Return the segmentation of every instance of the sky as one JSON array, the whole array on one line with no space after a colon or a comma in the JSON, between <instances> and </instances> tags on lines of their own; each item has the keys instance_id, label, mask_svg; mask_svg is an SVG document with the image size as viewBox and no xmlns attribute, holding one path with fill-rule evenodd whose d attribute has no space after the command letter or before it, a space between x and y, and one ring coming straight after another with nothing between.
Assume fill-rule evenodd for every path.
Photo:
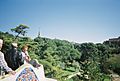
<instances>
[{"instance_id":1,"label":"sky","mask_svg":"<svg viewBox=\"0 0 120 81\"><path fill-rule=\"evenodd\" d=\"M32 38L34 38L38 36L38 32L40 31L41 35L41 37L45 37L53 39L67 40L71 42L83 43L86 42L101 43L104 41L109 39L110 38L115 38L120 36L120 0L0 0L0 31L7 32L14 34L14 33L9 30L12 28L14 28L20 24L24 24L30 27L26 35Z\"/></svg>"}]
</instances>

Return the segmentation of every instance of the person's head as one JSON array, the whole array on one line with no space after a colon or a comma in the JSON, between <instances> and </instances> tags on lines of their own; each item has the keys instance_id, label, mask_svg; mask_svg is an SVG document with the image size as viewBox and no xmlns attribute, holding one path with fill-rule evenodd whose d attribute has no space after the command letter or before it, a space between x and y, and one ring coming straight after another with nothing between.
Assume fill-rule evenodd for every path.
<instances>
[{"instance_id":1,"label":"person's head","mask_svg":"<svg viewBox=\"0 0 120 81\"><path fill-rule=\"evenodd\" d=\"M17 43L12 43L12 46L16 48L18 47Z\"/></svg>"},{"instance_id":2,"label":"person's head","mask_svg":"<svg viewBox=\"0 0 120 81\"><path fill-rule=\"evenodd\" d=\"M27 51L28 50L28 46L26 45L25 45L22 47L22 51Z\"/></svg>"},{"instance_id":3,"label":"person's head","mask_svg":"<svg viewBox=\"0 0 120 81\"><path fill-rule=\"evenodd\" d=\"M0 40L0 51L1 49L3 44L3 40L1 38Z\"/></svg>"}]
</instances>

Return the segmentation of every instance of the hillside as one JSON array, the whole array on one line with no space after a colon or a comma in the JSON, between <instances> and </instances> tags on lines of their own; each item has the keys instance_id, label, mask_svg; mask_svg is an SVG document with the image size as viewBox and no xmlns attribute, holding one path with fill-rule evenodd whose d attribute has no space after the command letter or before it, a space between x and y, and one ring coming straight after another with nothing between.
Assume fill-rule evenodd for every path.
<instances>
[{"instance_id":1,"label":"hillside","mask_svg":"<svg viewBox=\"0 0 120 81\"><path fill-rule=\"evenodd\" d=\"M37 37L34 39L32 39L28 37L19 37L17 41L19 45L19 50L21 50L21 46L24 44L30 45L29 46L29 53L32 59L38 59L39 63L43 64L43 65L45 68L45 75L50 78L54 78L58 80L59 81L110 81L111 76L110 78L111 71L120 75L119 71L120 67L120 54L119 56L120 52L119 50L120 48L120 42L117 40L120 40L120 37L113 40L113 39L108 40L104 42L102 43L104 44L98 43L99 44L89 43L81 43L83 44L76 43L72 43L68 41L56 39L52 39L41 37ZM2 50L6 55L7 52L11 46L11 44L14 40L15 36L11 34L2 32L0 32L0 38L3 38L4 42L4 46Z\"/></svg>"}]
</instances>

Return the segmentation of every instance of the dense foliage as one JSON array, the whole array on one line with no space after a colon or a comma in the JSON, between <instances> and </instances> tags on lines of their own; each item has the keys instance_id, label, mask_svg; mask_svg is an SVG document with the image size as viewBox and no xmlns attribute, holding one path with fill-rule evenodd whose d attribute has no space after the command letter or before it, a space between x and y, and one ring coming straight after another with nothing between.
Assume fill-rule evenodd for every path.
<instances>
[{"instance_id":1,"label":"dense foliage","mask_svg":"<svg viewBox=\"0 0 120 81\"><path fill-rule=\"evenodd\" d=\"M29 53L32 59L38 59L39 63L43 64L45 69L45 74L47 77L51 77L56 79L59 81L110 81L110 77L111 71L116 73L120 75L119 71L120 67L120 47L120 43L108 43L108 41L103 43L104 44L98 43L99 44L89 43L81 43L83 44L76 43L72 43L65 40L53 39L46 38L42 37L37 37L34 39L32 39L28 37L18 37L18 39L19 49L20 49L22 45L26 44L29 45ZM0 32L0 38L3 38L4 42L4 46L2 50L6 55L7 50L10 49L11 44L14 40L16 36L13 35L8 33L9 32L3 33L5 32Z\"/></svg>"}]
</instances>

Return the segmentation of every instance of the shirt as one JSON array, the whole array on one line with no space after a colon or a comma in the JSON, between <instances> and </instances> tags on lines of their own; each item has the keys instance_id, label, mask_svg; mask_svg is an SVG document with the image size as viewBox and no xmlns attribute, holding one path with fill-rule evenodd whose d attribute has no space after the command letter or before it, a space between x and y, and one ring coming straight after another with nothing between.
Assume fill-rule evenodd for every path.
<instances>
[{"instance_id":1,"label":"shirt","mask_svg":"<svg viewBox=\"0 0 120 81\"><path fill-rule=\"evenodd\" d=\"M12 69L8 67L8 66L4 58L4 54L0 51L0 66L4 68L7 72L12 71Z\"/></svg>"},{"instance_id":2,"label":"shirt","mask_svg":"<svg viewBox=\"0 0 120 81\"><path fill-rule=\"evenodd\" d=\"M25 59L29 57L29 55L27 51L25 52L22 51L21 53L23 58L24 58L24 63L27 63L28 61L29 60Z\"/></svg>"}]
</instances>

